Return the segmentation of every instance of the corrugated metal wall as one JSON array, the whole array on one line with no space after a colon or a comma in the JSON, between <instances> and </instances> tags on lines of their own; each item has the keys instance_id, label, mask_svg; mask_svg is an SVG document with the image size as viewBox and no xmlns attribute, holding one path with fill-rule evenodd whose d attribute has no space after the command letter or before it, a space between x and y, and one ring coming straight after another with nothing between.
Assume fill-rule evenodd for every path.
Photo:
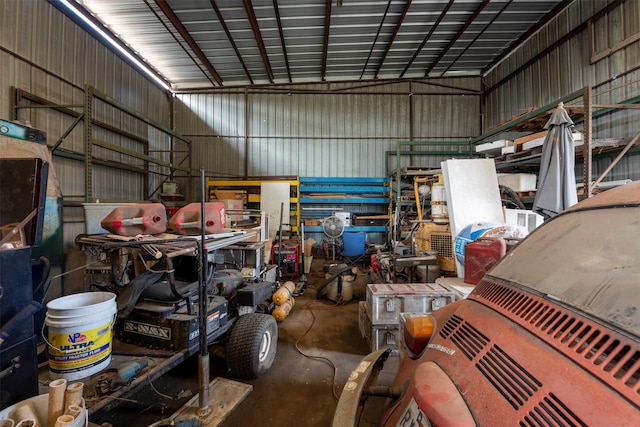
<instances>
[{"instance_id":1,"label":"corrugated metal wall","mask_svg":"<svg viewBox=\"0 0 640 427\"><path fill-rule=\"evenodd\" d=\"M365 86L361 85L332 84L283 87L242 91L222 90L209 93L178 94L176 105L176 129L193 140L193 159L199 159L211 176L384 176L386 172L386 151L396 151L398 140L467 140L480 132L480 80L476 78L455 78L419 81L392 82ZM422 159L412 159L414 165L435 160L426 157Z\"/></svg>"},{"instance_id":2,"label":"corrugated metal wall","mask_svg":"<svg viewBox=\"0 0 640 427\"><path fill-rule=\"evenodd\" d=\"M1 1L0 6L0 71L3 78L0 87L0 118L13 120L11 87L16 88L58 104L84 104L84 85L91 86L135 110L168 127L170 116L170 99L159 89L46 1ZM73 202L84 201L84 162L55 156L53 160L66 205L64 212L65 223L64 232L67 247L71 247L76 234L85 232L81 208L67 206ZM93 197L105 200L138 200L144 197L144 174L95 165L93 176ZM73 122L73 118L50 109L19 109L18 120L30 122L34 127L47 132L48 143L52 145ZM94 105L94 117L144 139L149 138L149 126L97 101ZM146 149L142 143L95 127L95 137L142 153ZM61 148L83 153L83 130L80 124L62 144ZM123 156L96 147L95 156L107 160L117 160ZM128 163L143 166L142 162L126 159ZM166 142L153 147L171 148ZM73 108L74 111L82 112L81 108Z\"/></svg>"},{"instance_id":3,"label":"corrugated metal wall","mask_svg":"<svg viewBox=\"0 0 640 427\"><path fill-rule=\"evenodd\" d=\"M621 103L640 96L640 41L636 41L591 64L588 31L585 23L593 16L593 51L602 52L627 38L640 33L640 1L627 1L601 16L595 16L613 1L576 1L560 15L522 45L518 50L487 74L486 82L489 89L486 103L484 131L515 115L523 114L529 108L543 106L590 85L593 89L593 104ZM610 113L593 117L593 138L630 138L640 132L640 110L617 110ZM640 180L640 155L631 152L607 176L607 180L627 179ZM601 157L595 156L593 164L595 179L611 162L611 156ZM582 179L582 164L577 164L577 178ZM579 99L566 105L582 105L583 101ZM572 31L576 32L572 37L564 37ZM583 126L578 123L577 130Z\"/></svg>"},{"instance_id":4,"label":"corrugated metal wall","mask_svg":"<svg viewBox=\"0 0 640 427\"><path fill-rule=\"evenodd\" d=\"M332 83L245 89L222 89L206 93L180 94L175 97L175 129L193 140L193 168L204 167L210 176L384 176L391 165L397 167L393 154L399 141L466 140L531 107L543 105L590 84L594 86L597 103L621 102L640 95L640 42L636 42L590 65L587 31L583 29L566 41L554 44L611 2L577 1L488 74L482 84L479 78L450 78L351 84ZM169 123L170 102L164 93L46 1L0 1L0 69L4 80L0 88L0 116L11 119L11 86L57 103L83 104L85 85L90 85L160 123ZM640 2L626 2L594 21L594 47L599 52L640 31ZM95 167L93 196L110 199L138 199L144 192L142 175L134 172ZM637 110L612 113L595 119L595 137L629 138L640 130ZM84 164L74 160L56 157L54 162L66 200L79 200L83 198ZM46 131L52 143L70 126L72 118L51 110L21 110L18 118ZM151 137L149 127L112 108L96 104L95 117L145 139ZM440 156L404 156L398 165L434 166L460 148L434 145L428 149L448 152ZM614 170L614 177L640 178L640 159L632 154ZM96 137L141 152L145 149L139 142L97 130ZM67 239L83 231L80 211L65 211ZM78 152L83 149L81 131L75 130L61 146ZM169 139L158 135L148 149L164 150ZM95 151L107 160L117 159L119 155L99 150ZM490 88L483 107L478 94L483 87ZM608 159L595 159L596 171L608 163Z\"/></svg>"}]
</instances>

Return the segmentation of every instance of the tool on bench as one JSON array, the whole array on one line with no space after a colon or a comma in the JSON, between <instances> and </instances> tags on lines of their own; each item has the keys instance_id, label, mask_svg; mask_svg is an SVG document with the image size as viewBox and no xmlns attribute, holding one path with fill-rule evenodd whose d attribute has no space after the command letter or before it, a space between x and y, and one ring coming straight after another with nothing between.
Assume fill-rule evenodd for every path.
<instances>
[{"instance_id":1,"label":"tool on bench","mask_svg":"<svg viewBox=\"0 0 640 427\"><path fill-rule=\"evenodd\" d=\"M96 379L95 389L97 395L104 395L119 389L124 386L128 385L136 376L148 366L149 359L145 357L128 362L124 362L115 369L110 370L99 375Z\"/></svg>"}]
</instances>

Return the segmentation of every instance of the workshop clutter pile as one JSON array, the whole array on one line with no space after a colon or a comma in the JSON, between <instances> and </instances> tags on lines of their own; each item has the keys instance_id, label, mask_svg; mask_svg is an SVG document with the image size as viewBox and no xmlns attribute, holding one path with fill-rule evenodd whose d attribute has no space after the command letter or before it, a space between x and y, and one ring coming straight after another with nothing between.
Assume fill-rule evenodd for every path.
<instances>
[{"instance_id":1,"label":"workshop clutter pile","mask_svg":"<svg viewBox=\"0 0 640 427\"><path fill-rule=\"evenodd\" d=\"M18 403L0 412L0 426L14 427L78 427L85 426L88 419L83 397L84 384L80 382L68 383L66 379L57 379L49 383L49 393L36 396Z\"/></svg>"}]
</instances>

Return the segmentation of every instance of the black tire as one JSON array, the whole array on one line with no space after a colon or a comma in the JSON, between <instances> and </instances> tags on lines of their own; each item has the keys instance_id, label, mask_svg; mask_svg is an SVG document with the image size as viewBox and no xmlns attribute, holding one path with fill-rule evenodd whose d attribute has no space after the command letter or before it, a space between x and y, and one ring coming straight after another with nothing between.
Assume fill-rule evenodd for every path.
<instances>
[{"instance_id":1,"label":"black tire","mask_svg":"<svg viewBox=\"0 0 640 427\"><path fill-rule=\"evenodd\" d=\"M244 379L255 379L267 372L273 364L275 358L278 338L278 328L275 319L270 315L254 313L242 315L233 327L226 348L226 360L229 374Z\"/></svg>"},{"instance_id":2,"label":"black tire","mask_svg":"<svg viewBox=\"0 0 640 427\"><path fill-rule=\"evenodd\" d=\"M504 207L514 209L522 209L522 210L526 209L525 205L522 201L517 193L510 188L503 185L499 185L499 187L502 204Z\"/></svg>"}]
</instances>

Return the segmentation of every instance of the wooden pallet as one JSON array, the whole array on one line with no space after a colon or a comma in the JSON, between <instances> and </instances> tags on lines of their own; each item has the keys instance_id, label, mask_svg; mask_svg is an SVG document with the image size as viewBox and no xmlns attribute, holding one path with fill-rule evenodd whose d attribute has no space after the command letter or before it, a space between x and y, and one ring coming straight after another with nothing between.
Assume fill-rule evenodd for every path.
<instances>
[{"instance_id":1,"label":"wooden pallet","mask_svg":"<svg viewBox=\"0 0 640 427\"><path fill-rule=\"evenodd\" d=\"M543 113L542 113L537 116L527 120L524 122L514 126L510 131L519 132L538 132L543 130L544 126L549 119L555 108L553 108ZM492 128L497 128L526 115L529 114L540 107L535 106L529 108L521 114L515 115L508 119L501 122ZM575 107L563 106L571 118L574 119L584 115L584 107Z\"/></svg>"}]
</instances>

